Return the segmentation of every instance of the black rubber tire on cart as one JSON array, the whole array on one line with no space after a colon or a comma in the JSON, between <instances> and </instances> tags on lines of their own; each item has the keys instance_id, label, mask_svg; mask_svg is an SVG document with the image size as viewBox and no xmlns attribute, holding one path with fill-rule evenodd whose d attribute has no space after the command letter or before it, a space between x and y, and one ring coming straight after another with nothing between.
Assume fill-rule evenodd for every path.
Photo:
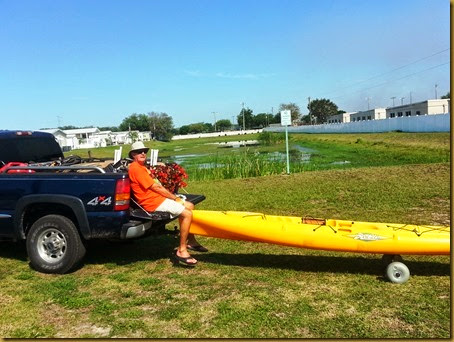
<instances>
[{"instance_id":1,"label":"black rubber tire on cart","mask_svg":"<svg viewBox=\"0 0 454 342\"><path fill-rule=\"evenodd\" d=\"M384 254L382 258L382 263L385 268L387 268L388 265L393 262L403 262L403 259L401 255L395 254L396 255L390 254Z\"/></svg>"},{"instance_id":2,"label":"black rubber tire on cart","mask_svg":"<svg viewBox=\"0 0 454 342\"><path fill-rule=\"evenodd\" d=\"M59 215L47 215L37 220L32 226L27 234L26 243L27 251L31 266L36 270L45 273L53 273L62 274L67 272L77 265L85 254L86 250L76 227L72 221L66 217Z\"/></svg>"},{"instance_id":3,"label":"black rubber tire on cart","mask_svg":"<svg viewBox=\"0 0 454 342\"><path fill-rule=\"evenodd\" d=\"M386 275L389 280L394 283L399 284L405 283L410 277L410 272L408 268L404 263L398 262L393 262L388 265L388 266L386 270Z\"/></svg>"}]
</instances>

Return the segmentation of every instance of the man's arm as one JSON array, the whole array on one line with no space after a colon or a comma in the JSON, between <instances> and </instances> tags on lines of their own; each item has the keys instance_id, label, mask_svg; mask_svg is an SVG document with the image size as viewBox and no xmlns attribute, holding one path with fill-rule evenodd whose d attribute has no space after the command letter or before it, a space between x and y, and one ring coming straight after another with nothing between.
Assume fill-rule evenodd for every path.
<instances>
[{"instance_id":1,"label":"man's arm","mask_svg":"<svg viewBox=\"0 0 454 342\"><path fill-rule=\"evenodd\" d=\"M151 189L157 193L163 196L172 200L176 200L180 198L170 192L164 187L160 184L156 183L153 183L150 188Z\"/></svg>"}]
</instances>

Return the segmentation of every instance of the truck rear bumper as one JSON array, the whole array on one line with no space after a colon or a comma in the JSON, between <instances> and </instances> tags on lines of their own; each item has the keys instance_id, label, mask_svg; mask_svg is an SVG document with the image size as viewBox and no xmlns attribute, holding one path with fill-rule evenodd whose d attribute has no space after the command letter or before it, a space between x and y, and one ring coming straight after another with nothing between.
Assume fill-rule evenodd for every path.
<instances>
[{"instance_id":1,"label":"truck rear bumper","mask_svg":"<svg viewBox=\"0 0 454 342\"><path fill-rule=\"evenodd\" d=\"M121 235L121 239L126 239L137 238L142 236L150 229L152 225L152 221L144 221L146 222L138 221L129 221L129 222L125 224L122 226Z\"/></svg>"}]
</instances>

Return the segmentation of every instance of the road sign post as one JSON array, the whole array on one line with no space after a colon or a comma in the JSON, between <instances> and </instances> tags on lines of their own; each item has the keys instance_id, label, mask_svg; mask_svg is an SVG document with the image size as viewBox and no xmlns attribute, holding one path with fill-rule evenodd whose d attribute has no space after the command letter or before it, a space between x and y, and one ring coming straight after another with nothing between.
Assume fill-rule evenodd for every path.
<instances>
[{"instance_id":1,"label":"road sign post","mask_svg":"<svg viewBox=\"0 0 454 342\"><path fill-rule=\"evenodd\" d=\"M288 136L288 126L291 125L291 111L289 110L284 110L280 112L281 120L281 125L286 127L285 128L286 146L286 152L287 170L287 174L290 174L289 159L289 155Z\"/></svg>"}]
</instances>

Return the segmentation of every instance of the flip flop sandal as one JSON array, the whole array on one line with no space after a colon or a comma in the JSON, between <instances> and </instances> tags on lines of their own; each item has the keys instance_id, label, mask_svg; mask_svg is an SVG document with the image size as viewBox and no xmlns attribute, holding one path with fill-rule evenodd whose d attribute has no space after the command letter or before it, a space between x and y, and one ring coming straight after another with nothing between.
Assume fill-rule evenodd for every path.
<instances>
[{"instance_id":1,"label":"flip flop sandal","mask_svg":"<svg viewBox=\"0 0 454 342\"><path fill-rule=\"evenodd\" d=\"M186 257L182 257L177 255L177 252L175 252L174 256L175 260L178 264L191 267L195 267L197 263L197 261L195 262L188 262L189 259L192 259L197 260L192 257L193 256Z\"/></svg>"},{"instance_id":2,"label":"flip flop sandal","mask_svg":"<svg viewBox=\"0 0 454 342\"><path fill-rule=\"evenodd\" d=\"M208 249L200 245L193 246L189 245L187 245L187 249L192 250L190 251L204 252L208 252Z\"/></svg>"}]
</instances>

